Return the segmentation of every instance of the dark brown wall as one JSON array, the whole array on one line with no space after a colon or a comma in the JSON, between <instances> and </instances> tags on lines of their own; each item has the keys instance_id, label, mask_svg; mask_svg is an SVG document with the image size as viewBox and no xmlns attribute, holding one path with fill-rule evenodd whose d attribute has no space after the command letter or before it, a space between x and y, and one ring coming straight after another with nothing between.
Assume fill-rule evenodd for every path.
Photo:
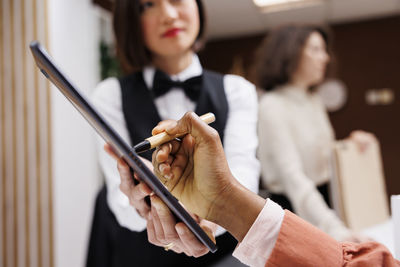
<instances>
[{"instance_id":1,"label":"dark brown wall","mask_svg":"<svg viewBox=\"0 0 400 267\"><path fill-rule=\"evenodd\" d=\"M338 139L347 136L354 129L364 129L372 132L380 139L388 194L400 194L400 17L391 18L344 25L337 25L333 27L335 38L335 52L338 62L338 76L345 82L349 89L349 101L345 108L331 115L331 119L336 131ZM395 93L395 103L385 106L370 106L365 103L365 91L372 88L392 88Z\"/></svg>"},{"instance_id":2,"label":"dark brown wall","mask_svg":"<svg viewBox=\"0 0 400 267\"><path fill-rule=\"evenodd\" d=\"M345 82L349 90L348 102L344 108L329 115L338 139L346 137L352 130L363 129L374 133L380 139L388 194L400 194L400 16L388 18L336 25L331 25L334 37L334 52L336 60L338 78ZM239 57L243 59L244 75L248 77L250 67L254 58L254 51L261 42L264 36L256 36L222 40L209 42L206 47L200 54L201 61L206 68L212 69L226 74L231 71L234 58ZM365 91L373 88L392 88L395 93L395 103L385 106L368 106L365 101Z\"/></svg>"}]
</instances>

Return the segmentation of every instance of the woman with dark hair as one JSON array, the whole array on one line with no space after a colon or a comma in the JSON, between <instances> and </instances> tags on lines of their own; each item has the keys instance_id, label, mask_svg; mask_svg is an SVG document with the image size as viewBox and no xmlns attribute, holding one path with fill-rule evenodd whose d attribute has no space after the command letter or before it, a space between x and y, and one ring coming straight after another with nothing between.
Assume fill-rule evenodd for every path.
<instances>
[{"instance_id":1,"label":"woman with dark hair","mask_svg":"<svg viewBox=\"0 0 400 267\"><path fill-rule=\"evenodd\" d=\"M260 49L257 68L257 86L267 91L261 98L259 104L259 118L258 131L260 143L258 153L262 168L262 183L272 193L270 198L285 208L294 211L303 218L340 241L344 240L358 242L365 238L344 227L344 223L339 219L330 207L328 191L328 184L331 177L330 155L334 139L334 133L326 111L314 87L324 80L330 60L330 40L327 32L323 27L302 25L288 25L273 30L267 37L265 42ZM360 131L356 131L351 134L351 138L362 148L374 137L368 133Z\"/></svg>"},{"instance_id":2,"label":"woman with dark hair","mask_svg":"<svg viewBox=\"0 0 400 267\"><path fill-rule=\"evenodd\" d=\"M239 76L231 75L223 75L203 69L195 52L201 47L204 37L205 16L201 0L116 0L114 8L114 30L119 58L126 75L120 79L110 78L100 83L94 92L92 100L106 119L123 138L132 145L140 142L151 135L152 128L161 120L181 118L187 111L194 111L200 115L211 111L216 115L216 121L212 125L218 132L223 142L229 164L236 177L247 177L239 181L252 191L258 191L259 175L259 163L256 158L257 136L257 98L254 85ZM236 244L234 238L216 225L204 220L199 219L199 223L211 236L215 236L219 250L214 254L207 254L208 250L202 247L186 250L175 229L166 234L148 236L148 229L153 228L149 203L151 191L143 182L133 183L128 188L120 187L120 178L114 162L102 149L98 156L107 183L97 199L92 231L87 266L187 266L207 266L226 256L230 255ZM146 160L151 160L151 151L141 154ZM99 140L98 144L99 148L103 147L104 142ZM129 199L121 192L129 192ZM202 257L196 259L188 256Z\"/></svg>"}]
</instances>

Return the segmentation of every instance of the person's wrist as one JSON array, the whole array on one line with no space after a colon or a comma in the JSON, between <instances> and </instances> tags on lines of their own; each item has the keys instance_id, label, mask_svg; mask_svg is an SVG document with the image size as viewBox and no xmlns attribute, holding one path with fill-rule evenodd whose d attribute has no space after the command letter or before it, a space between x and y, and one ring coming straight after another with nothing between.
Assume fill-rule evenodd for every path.
<instances>
[{"instance_id":1,"label":"person's wrist","mask_svg":"<svg viewBox=\"0 0 400 267\"><path fill-rule=\"evenodd\" d=\"M231 233L239 242L242 240L261 211L265 204L266 200L260 197L254 193L242 186L236 179L232 177L231 183L229 183L216 200L210 213L208 220L212 221L221 226Z\"/></svg>"},{"instance_id":2,"label":"person's wrist","mask_svg":"<svg viewBox=\"0 0 400 267\"><path fill-rule=\"evenodd\" d=\"M230 200L233 194L237 191L236 184L233 182L227 182L223 189L217 196L213 201L206 219L210 221L215 223L215 224L223 226L223 222L226 217L226 209L229 208L230 204ZM230 180L232 181L234 180L233 176Z\"/></svg>"}]
</instances>

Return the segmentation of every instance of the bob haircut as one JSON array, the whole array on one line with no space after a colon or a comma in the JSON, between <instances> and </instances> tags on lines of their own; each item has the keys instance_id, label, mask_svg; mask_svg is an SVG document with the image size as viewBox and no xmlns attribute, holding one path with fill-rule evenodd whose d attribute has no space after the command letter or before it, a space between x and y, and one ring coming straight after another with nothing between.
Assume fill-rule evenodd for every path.
<instances>
[{"instance_id":1,"label":"bob haircut","mask_svg":"<svg viewBox=\"0 0 400 267\"><path fill-rule=\"evenodd\" d=\"M151 62L151 52L146 48L143 37L140 18L141 14L140 5L140 0L116 0L114 4L113 13L113 25L116 41L117 55L124 72L128 74L134 71L140 70ZM200 27L198 35L192 47L193 51L197 52L203 47L205 40L204 34L205 30L205 15L203 5L201 0L196 0L198 7L199 13Z\"/></svg>"},{"instance_id":2,"label":"bob haircut","mask_svg":"<svg viewBox=\"0 0 400 267\"><path fill-rule=\"evenodd\" d=\"M258 50L255 67L254 76L256 85L266 91L270 91L289 82L293 73L297 69L306 42L311 33L316 32L320 33L326 44L327 53L331 56L330 48L331 44L329 30L323 26L311 25L287 25L276 28L269 33ZM327 74L330 66L328 63Z\"/></svg>"}]
</instances>

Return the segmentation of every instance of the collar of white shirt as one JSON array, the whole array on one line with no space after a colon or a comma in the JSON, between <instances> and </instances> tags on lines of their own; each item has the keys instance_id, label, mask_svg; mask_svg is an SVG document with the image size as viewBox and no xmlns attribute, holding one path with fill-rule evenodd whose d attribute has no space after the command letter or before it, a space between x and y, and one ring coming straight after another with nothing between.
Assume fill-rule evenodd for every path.
<instances>
[{"instance_id":1,"label":"collar of white shirt","mask_svg":"<svg viewBox=\"0 0 400 267\"><path fill-rule=\"evenodd\" d=\"M200 61L197 55L193 53L191 64L185 69L179 73L175 75L170 76L171 79L175 81L184 81L190 78L201 75L203 71ZM153 86L153 81L155 73L155 67L153 66L146 66L143 70L143 76L147 87L151 90Z\"/></svg>"}]
</instances>

